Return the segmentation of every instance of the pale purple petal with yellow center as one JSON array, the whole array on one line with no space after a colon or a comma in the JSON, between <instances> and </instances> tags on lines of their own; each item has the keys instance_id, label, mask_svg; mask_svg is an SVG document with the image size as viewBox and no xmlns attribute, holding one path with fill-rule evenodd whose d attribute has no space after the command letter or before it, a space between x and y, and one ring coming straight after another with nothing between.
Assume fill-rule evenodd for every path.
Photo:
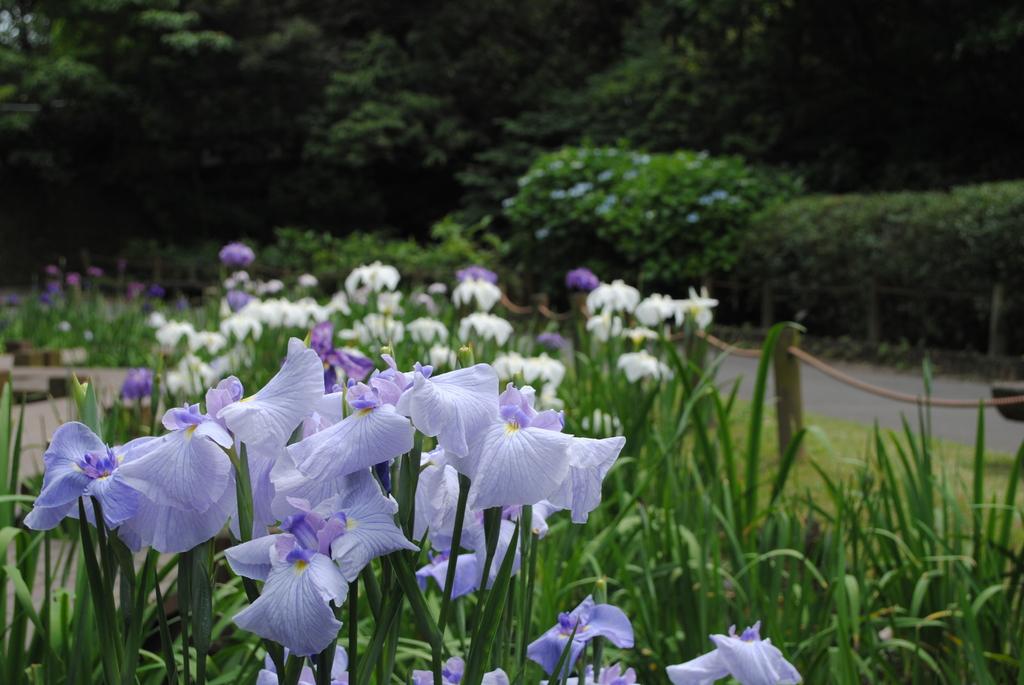
<instances>
[{"instance_id":1,"label":"pale purple petal with yellow center","mask_svg":"<svg viewBox=\"0 0 1024 685\"><path fill-rule=\"evenodd\" d=\"M345 578L351 582L372 559L400 549L415 551L419 548L407 539L393 519L398 507L394 499L384 496L375 482L371 478L361 487L352 491L343 497L335 497L320 504L317 511L329 512L346 521L346 528L343 534L336 538L331 545L331 557L336 560Z\"/></svg>"},{"instance_id":2,"label":"pale purple petal with yellow center","mask_svg":"<svg viewBox=\"0 0 1024 685\"><path fill-rule=\"evenodd\" d=\"M347 586L336 566L325 556L313 553L308 560L301 558L293 562L276 555L260 597L233 618L238 626L259 636L281 644L297 656L310 656L324 650L337 636L341 626L329 604L331 598L339 605L344 599Z\"/></svg>"},{"instance_id":3,"label":"pale purple petal with yellow center","mask_svg":"<svg viewBox=\"0 0 1024 685\"><path fill-rule=\"evenodd\" d=\"M605 477L619 455L625 443L625 438L620 436L605 439L573 438L568 449L570 466L568 476L558 489L548 497L552 504L571 510L573 523L586 523L589 514L601 503L602 484Z\"/></svg>"},{"instance_id":4,"label":"pale purple petal with yellow center","mask_svg":"<svg viewBox=\"0 0 1024 685\"><path fill-rule=\"evenodd\" d=\"M312 435L288 447L288 454L300 472L311 478L334 478L346 475L398 457L412 448L414 429L405 417L397 413L390 404L364 409L360 409L335 425Z\"/></svg>"},{"instance_id":5,"label":"pale purple petal with yellow center","mask_svg":"<svg viewBox=\"0 0 1024 685\"><path fill-rule=\"evenodd\" d=\"M406 389L397 404L398 411L411 419L416 428L429 437L438 437L438 444L452 456L463 457L468 453L470 441L492 421L497 412L498 378L496 372L487 364L478 364L472 367L453 371L429 378L419 371L414 373L412 387Z\"/></svg>"},{"instance_id":6,"label":"pale purple petal with yellow center","mask_svg":"<svg viewBox=\"0 0 1024 685\"><path fill-rule=\"evenodd\" d=\"M567 476L569 468L568 448L571 436L540 428L522 427L513 421L495 420L472 444L469 456L455 466L473 481L469 496L469 508L476 509L535 503L545 499L557 489Z\"/></svg>"},{"instance_id":7,"label":"pale purple petal with yellow center","mask_svg":"<svg viewBox=\"0 0 1024 685\"><path fill-rule=\"evenodd\" d=\"M250 446L271 447L285 445L300 422L314 410L317 402L323 395L323 370L321 361L314 350L307 348L299 339L293 338L289 342L287 356L281 369L267 384L252 396L230 404L222 408L217 415L238 439Z\"/></svg>"},{"instance_id":8,"label":"pale purple petal with yellow center","mask_svg":"<svg viewBox=\"0 0 1024 685\"><path fill-rule=\"evenodd\" d=\"M148 444L143 455L121 466L118 470L125 482L143 494L153 503L191 511L203 512L220 499L227 487L231 471L231 463L223 449L213 441L198 434L198 428L189 427L169 433Z\"/></svg>"}]
</instances>

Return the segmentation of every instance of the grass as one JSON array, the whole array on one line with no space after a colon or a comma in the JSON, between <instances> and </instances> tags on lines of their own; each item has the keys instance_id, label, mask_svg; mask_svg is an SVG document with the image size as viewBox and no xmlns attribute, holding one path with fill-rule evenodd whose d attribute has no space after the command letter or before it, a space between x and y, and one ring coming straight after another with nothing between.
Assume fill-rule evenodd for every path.
<instances>
[{"instance_id":1,"label":"grass","mask_svg":"<svg viewBox=\"0 0 1024 685\"><path fill-rule=\"evenodd\" d=\"M814 495L821 492L822 471L834 479L853 478L866 464L873 469L874 427L866 424L812 413L804 415L804 424L808 431L801 454L792 467L787 487L789 494ZM935 469L966 501L974 487L975 446L933 437L932 446ZM1006 492L1015 456L1004 452L985 449L983 491L986 500ZM765 407L761 447L767 466L774 470L779 462L776 432L777 425L774 405ZM743 440L749 430L750 403L737 398L730 423L731 431L736 441ZM881 430L883 436L899 435L900 431ZM1024 503L1024 491L1017 498Z\"/></svg>"}]
</instances>

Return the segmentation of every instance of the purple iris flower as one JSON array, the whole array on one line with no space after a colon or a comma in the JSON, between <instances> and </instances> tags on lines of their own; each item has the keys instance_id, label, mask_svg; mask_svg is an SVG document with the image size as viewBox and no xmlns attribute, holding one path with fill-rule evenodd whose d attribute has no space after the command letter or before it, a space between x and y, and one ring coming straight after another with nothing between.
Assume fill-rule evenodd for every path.
<instances>
[{"instance_id":1,"label":"purple iris flower","mask_svg":"<svg viewBox=\"0 0 1024 685\"><path fill-rule=\"evenodd\" d=\"M253 298L251 294L238 290L229 290L226 295L226 300L232 312L237 312L244 308Z\"/></svg>"},{"instance_id":2,"label":"purple iris flower","mask_svg":"<svg viewBox=\"0 0 1024 685\"><path fill-rule=\"evenodd\" d=\"M67 285L73 287L77 287L81 285L82 279L80 272L68 272L65 277L65 281Z\"/></svg>"},{"instance_id":3,"label":"purple iris flower","mask_svg":"<svg viewBox=\"0 0 1024 685\"><path fill-rule=\"evenodd\" d=\"M223 246L219 252L219 258L222 264L230 268L244 268L251 264L255 259L255 254L253 250L245 244L238 242L232 242Z\"/></svg>"},{"instance_id":4,"label":"purple iris flower","mask_svg":"<svg viewBox=\"0 0 1024 685\"><path fill-rule=\"evenodd\" d=\"M451 547L459 492L458 471L449 463L443 448L437 448L429 452L422 454L419 481L415 494L415 510L413 538L420 539L429 532L432 545L438 549L447 549ZM470 522L474 519L470 518L466 522Z\"/></svg>"},{"instance_id":5,"label":"purple iris flower","mask_svg":"<svg viewBox=\"0 0 1024 685\"><path fill-rule=\"evenodd\" d=\"M7 306L15 307L19 305L21 301L21 299L17 294L11 293L4 296L4 304Z\"/></svg>"},{"instance_id":6,"label":"purple iris flower","mask_svg":"<svg viewBox=\"0 0 1024 685\"><path fill-rule=\"evenodd\" d=\"M146 293L148 297L155 299L160 299L164 297L167 291L160 284L153 283L147 288Z\"/></svg>"},{"instance_id":7,"label":"purple iris flower","mask_svg":"<svg viewBox=\"0 0 1024 685\"><path fill-rule=\"evenodd\" d=\"M62 291L62 287L60 281L48 281L45 287L45 292L51 295L59 295Z\"/></svg>"},{"instance_id":8,"label":"purple iris flower","mask_svg":"<svg viewBox=\"0 0 1024 685\"><path fill-rule=\"evenodd\" d=\"M666 667L667 674L673 685L704 685L730 675L743 685L793 685L802 681L802 677L792 664L785 659L780 650L771 644L770 638L762 640L760 636L760 620L737 636L734 625L730 627L728 635L715 634L709 637L717 649L682 664Z\"/></svg>"},{"instance_id":9,"label":"purple iris flower","mask_svg":"<svg viewBox=\"0 0 1024 685\"><path fill-rule=\"evenodd\" d=\"M295 337L289 340L287 356L281 368L269 382L255 394L243 401L230 403L219 409L216 415L238 439L247 444L250 450L262 448L272 452L282 449L301 422L312 413L317 403L323 396L322 365L315 351L306 347L304 343Z\"/></svg>"},{"instance_id":10,"label":"purple iris flower","mask_svg":"<svg viewBox=\"0 0 1024 685\"><path fill-rule=\"evenodd\" d=\"M463 659L459 657L451 657L443 664L441 676L443 685L460 685L465 671L465 663ZM433 685L434 683L432 672L427 670L414 670L412 673L412 681L413 685Z\"/></svg>"},{"instance_id":11,"label":"purple iris flower","mask_svg":"<svg viewBox=\"0 0 1024 685\"><path fill-rule=\"evenodd\" d=\"M330 685L348 685L348 659L346 650L342 647L338 646L335 651L335 655L332 663ZM279 678L272 660L268 655L265 659L265 666L258 674L256 685L279 685ZM315 685L316 681L315 674L311 668L305 666L299 675L298 685Z\"/></svg>"},{"instance_id":12,"label":"purple iris flower","mask_svg":"<svg viewBox=\"0 0 1024 685\"><path fill-rule=\"evenodd\" d=\"M503 518L500 522L497 542L494 557L490 566L486 583L487 588L492 587L497 577L497 573L509 550L515 543L515 548L511 572L513 576L519 572L521 565L521 550L516 542L515 525L511 520ZM477 567L477 582L478 586L483 584L483 571L486 564L486 542L483 521L483 511L478 510L467 514L467 518L473 519L466 526L463 532L464 545L473 550L476 557Z\"/></svg>"},{"instance_id":13,"label":"purple iris flower","mask_svg":"<svg viewBox=\"0 0 1024 685\"><path fill-rule=\"evenodd\" d=\"M346 581L353 582L365 566L375 558L400 550L418 551L418 547L407 539L401 529L396 525L394 517L398 510L397 502L391 497L384 495L367 470L353 478L352 486L347 493L330 498L317 506L318 511L330 512L332 516L345 521L346 526L343 532L332 540L330 550L332 558L336 560ZM291 504L301 510L309 505L299 500L292 500Z\"/></svg>"},{"instance_id":14,"label":"purple iris flower","mask_svg":"<svg viewBox=\"0 0 1024 685\"><path fill-rule=\"evenodd\" d=\"M439 445L451 456L460 457L467 455L470 441L487 428L497 412L498 378L493 368L485 364L478 365L433 376L420 370L414 371L412 377L412 386L403 393L396 406L399 413L409 417L416 428L427 437L437 437Z\"/></svg>"},{"instance_id":15,"label":"purple iris flower","mask_svg":"<svg viewBox=\"0 0 1024 685\"><path fill-rule=\"evenodd\" d=\"M335 348L333 344L333 324L325 321L316 325L311 331L310 346L317 354L323 363L325 392L330 392L338 381L337 372L338 367L343 371L348 379L363 380L374 368L373 362L368 358L350 351Z\"/></svg>"},{"instance_id":16,"label":"purple iris flower","mask_svg":"<svg viewBox=\"0 0 1024 685\"><path fill-rule=\"evenodd\" d=\"M494 284L498 284L498 277L496 273L480 265L471 265L471 266L461 269L456 272L456 277L459 282L470 280L481 280Z\"/></svg>"},{"instance_id":17,"label":"purple iris flower","mask_svg":"<svg viewBox=\"0 0 1024 685\"><path fill-rule=\"evenodd\" d=\"M91 266L86 268L86 274L91 278L100 278L104 276L104 271L101 267Z\"/></svg>"},{"instance_id":18,"label":"purple iris flower","mask_svg":"<svg viewBox=\"0 0 1024 685\"><path fill-rule=\"evenodd\" d=\"M128 401L139 400L150 396L153 384L153 374L151 370L142 366L141 368L132 368L128 370L124 381L121 388L121 398Z\"/></svg>"},{"instance_id":19,"label":"purple iris flower","mask_svg":"<svg viewBox=\"0 0 1024 685\"><path fill-rule=\"evenodd\" d=\"M265 582L261 594L252 604L234 616L234 622L243 629L283 645L295 655L310 656L323 650L336 638L341 627L330 605L340 606L347 597L348 586L339 568L323 550L329 550L332 537L343 534L344 521L310 514L287 522L291 532L257 538L226 550L225 555L232 569L236 574Z\"/></svg>"},{"instance_id":20,"label":"purple iris flower","mask_svg":"<svg viewBox=\"0 0 1024 685\"><path fill-rule=\"evenodd\" d=\"M168 410L163 416L162 423L169 432L149 444L146 452L137 459L122 465L123 480L156 504L201 513L206 511L221 499L231 480L231 463L224 450L234 445L232 437L223 424L208 413L201 413L198 403ZM212 389L207 395L207 405L216 404L217 389Z\"/></svg>"},{"instance_id":21,"label":"purple iris flower","mask_svg":"<svg viewBox=\"0 0 1024 685\"><path fill-rule=\"evenodd\" d=\"M559 350L563 348L567 345L567 341L563 336L556 332L543 332L537 336L537 342L543 346L551 350Z\"/></svg>"},{"instance_id":22,"label":"purple iris flower","mask_svg":"<svg viewBox=\"0 0 1024 685\"><path fill-rule=\"evenodd\" d=\"M126 295L127 299L135 299L141 295L146 289L145 284L137 281L130 281L126 286Z\"/></svg>"},{"instance_id":23,"label":"purple iris flower","mask_svg":"<svg viewBox=\"0 0 1024 685\"><path fill-rule=\"evenodd\" d=\"M287 447L287 453L299 471L308 478L333 479L371 467L382 462L387 462L412 449L414 431L408 420L395 410L395 405L403 394L408 381L397 369L390 367L386 371L374 373L366 383L350 380L346 394L346 401L353 411L350 415L331 426Z\"/></svg>"},{"instance_id":24,"label":"purple iris flower","mask_svg":"<svg viewBox=\"0 0 1024 685\"><path fill-rule=\"evenodd\" d=\"M602 636L619 648L632 648L634 643L633 629L629 620L621 609L609 604L596 604L590 595L583 602L570 612L559 614L558 623L527 647L527 656L542 667L549 675L553 675L562 653L571 636L572 641L565 673L569 672L588 642Z\"/></svg>"},{"instance_id":25,"label":"purple iris flower","mask_svg":"<svg viewBox=\"0 0 1024 685\"><path fill-rule=\"evenodd\" d=\"M464 660L459 657L451 657L443 664L441 673L442 685L460 685L464 676L465 668ZM509 677L501 668L483 674L481 685L509 685ZM412 685L434 685L433 672L425 670L414 670L412 674Z\"/></svg>"},{"instance_id":26,"label":"purple iris flower","mask_svg":"<svg viewBox=\"0 0 1024 685\"><path fill-rule=\"evenodd\" d=\"M550 410L538 412L533 408L533 393L521 391L510 384L500 397L498 411L493 414L486 428L471 441L467 457L455 464L456 468L469 477L472 482L468 505L474 509L536 503L547 498L558 489L569 474L570 459L568 450L572 437L561 432L565 420L561 413Z\"/></svg>"},{"instance_id":27,"label":"purple iris flower","mask_svg":"<svg viewBox=\"0 0 1024 685\"><path fill-rule=\"evenodd\" d=\"M232 477L222 496L202 512L190 511L171 506L158 504L140 494L137 513L118 528L118 535L129 548L136 552L145 547L151 547L162 553L179 553L187 551L217 535L233 512L235 501L235 489ZM125 463L129 463L145 454L159 437L143 437L132 441L120 448L115 448L115 453L123 453Z\"/></svg>"},{"instance_id":28,"label":"purple iris flower","mask_svg":"<svg viewBox=\"0 0 1024 685\"><path fill-rule=\"evenodd\" d=\"M589 292L597 288L600 284L600 280L592 271L585 267L579 267L566 273L566 285L568 289Z\"/></svg>"},{"instance_id":29,"label":"purple iris flower","mask_svg":"<svg viewBox=\"0 0 1024 685\"><path fill-rule=\"evenodd\" d=\"M101 504L104 521L109 528L115 528L133 516L138 509L139 493L127 484L120 471L124 456L106 446L94 432L82 423L69 422L58 428L53 434L50 445L44 454L44 480L42 489L25 521L26 526L35 530L50 530L67 516L77 517L77 501L79 497L96 498ZM91 516L92 504L87 498L86 506Z\"/></svg>"},{"instance_id":30,"label":"purple iris flower","mask_svg":"<svg viewBox=\"0 0 1024 685\"><path fill-rule=\"evenodd\" d=\"M452 595L453 599L463 596L478 589L482 570L478 567L477 555L472 553L459 554L455 560L456 567ZM436 554L431 553L429 562L415 573L421 589L426 590L428 580L433 579L439 590L443 591L446 582L447 572L451 562L450 557L450 552L446 551Z\"/></svg>"},{"instance_id":31,"label":"purple iris flower","mask_svg":"<svg viewBox=\"0 0 1024 685\"><path fill-rule=\"evenodd\" d=\"M54 297L51 293L45 292L40 294L38 301L42 304L48 306L54 304Z\"/></svg>"},{"instance_id":32,"label":"purple iris flower","mask_svg":"<svg viewBox=\"0 0 1024 685\"><path fill-rule=\"evenodd\" d=\"M558 489L547 497L553 505L570 510L573 523L585 523L589 515L601 502L603 480L625 446L625 437L619 436L610 438L598 439L573 437L568 447L569 465L569 473Z\"/></svg>"}]
</instances>

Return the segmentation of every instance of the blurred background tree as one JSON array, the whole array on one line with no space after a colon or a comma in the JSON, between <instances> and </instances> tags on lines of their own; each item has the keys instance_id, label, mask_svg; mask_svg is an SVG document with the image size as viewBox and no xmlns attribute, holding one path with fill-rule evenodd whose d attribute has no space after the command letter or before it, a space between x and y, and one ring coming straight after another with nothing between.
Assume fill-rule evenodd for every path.
<instances>
[{"instance_id":1,"label":"blurred background tree","mask_svg":"<svg viewBox=\"0 0 1024 685\"><path fill-rule=\"evenodd\" d=\"M382 228L413 237L426 237L430 226L449 214L468 224L501 213L501 201L516 194L516 181L541 154L569 144L626 145L656 153L692 148L718 155L738 154L754 165L800 174L811 191L919 189L1022 176L1024 7L1009 0L881 0L841 4L820 0L647 0L444 0L430 3L336 0L0 0L0 226L8 256L115 246L131 236L183 243L198 237L269 239L275 226L294 225L337 232ZM4 265L3 280L24 280L23 259Z\"/></svg>"}]
</instances>

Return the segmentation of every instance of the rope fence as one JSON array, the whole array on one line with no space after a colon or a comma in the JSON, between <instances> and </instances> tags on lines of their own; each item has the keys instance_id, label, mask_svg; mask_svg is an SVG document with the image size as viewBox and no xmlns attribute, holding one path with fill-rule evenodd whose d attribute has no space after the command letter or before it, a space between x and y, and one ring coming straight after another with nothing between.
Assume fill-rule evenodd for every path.
<instances>
[{"instance_id":1,"label":"rope fence","mask_svg":"<svg viewBox=\"0 0 1024 685\"><path fill-rule=\"evenodd\" d=\"M976 409L980 406L994 408L1024 404L1024 394L994 398L981 398L974 400L942 398L899 392L860 380L838 369L796 345L789 345L784 349L787 353L816 370L839 382L864 392L893 401L946 408L967 409ZM542 302L535 307L530 305L519 305L513 302L503 292L501 303L513 313L523 315L535 311L549 320L563 321L572 316L572 312L559 313L552 310ZM742 358L759 359L762 353L760 349L740 347L724 341L705 331L698 331L697 335L720 351Z\"/></svg>"}]
</instances>

